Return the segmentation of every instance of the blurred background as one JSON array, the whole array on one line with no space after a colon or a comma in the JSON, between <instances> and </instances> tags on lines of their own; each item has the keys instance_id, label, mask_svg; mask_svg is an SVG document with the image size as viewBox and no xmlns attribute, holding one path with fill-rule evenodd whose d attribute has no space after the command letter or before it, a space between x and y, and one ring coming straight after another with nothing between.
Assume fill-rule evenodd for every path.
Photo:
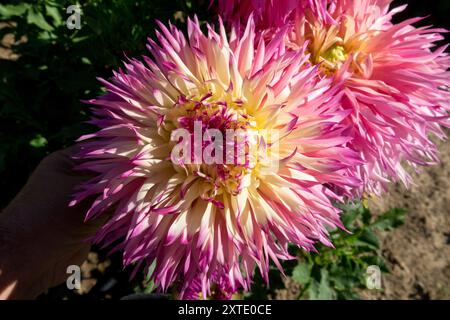
<instances>
[{"instance_id":1,"label":"blurred background","mask_svg":"<svg viewBox=\"0 0 450 320\"><path fill-rule=\"evenodd\" d=\"M154 34L156 18L164 22L170 20L181 26L187 17L197 13L201 21L212 20L212 11L208 11L209 0L109 0L67 1L63 0L11 1L1 0L0 13L0 208L5 207L22 186L41 159L51 152L71 145L81 135L94 130L83 122L89 118L88 107L79 101L102 94L102 89L96 77L108 78L114 69L118 68L125 56L138 56L145 53L146 38ZM393 186L388 198L370 204L372 218L363 221L368 214L366 208L345 208L350 224L357 220L356 228L369 250L360 253L385 262L385 269L391 272L384 277L383 291L364 291L362 274L353 280L351 273L363 272L364 262L346 261L345 246L351 245L350 240L342 240L343 252L340 256L330 252L330 257L299 256L300 264L286 264L290 277L282 279L274 273L271 289L256 281L253 297L268 298L312 298L314 294L332 298L450 298L450 228L449 213L450 147L448 143L441 146L443 164L426 170L416 179L418 185L407 191L397 185ZM105 252L94 248L83 268L83 288L76 292L70 292L63 287L56 288L40 298L45 299L75 298L80 299L118 298L134 292L152 292L152 287L143 274L128 282L129 271L122 271L119 255L107 257ZM418 1L395 0L394 6L408 3L408 9L395 17L397 22L413 16L429 16L421 23L450 29L450 0ZM77 3L82 7L81 28L70 30L66 27L66 8ZM387 227L375 230L376 242L365 233L380 216L387 220ZM345 270L334 269L337 260L347 264ZM404 218L403 211L391 211L395 207L408 209ZM336 275L345 271L350 274L339 280ZM337 240L344 236L336 234Z\"/></svg>"}]
</instances>

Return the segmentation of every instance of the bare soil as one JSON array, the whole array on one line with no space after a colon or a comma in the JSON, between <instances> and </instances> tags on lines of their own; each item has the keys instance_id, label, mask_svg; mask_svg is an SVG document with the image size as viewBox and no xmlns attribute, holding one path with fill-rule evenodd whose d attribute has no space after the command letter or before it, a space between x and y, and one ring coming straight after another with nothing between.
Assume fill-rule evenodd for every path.
<instances>
[{"instance_id":1,"label":"bare soil","mask_svg":"<svg viewBox=\"0 0 450 320\"><path fill-rule=\"evenodd\" d=\"M415 185L408 190L399 184L393 185L385 197L369 204L374 213L380 213L392 207L402 207L408 210L406 222L403 226L393 231L380 234L382 246L382 254L386 259L392 272L383 277L383 292L366 291L362 294L364 298L371 299L450 299L450 142L440 142L441 163L436 166L426 168L419 174L414 175Z\"/></svg>"},{"instance_id":2,"label":"bare soil","mask_svg":"<svg viewBox=\"0 0 450 320\"><path fill-rule=\"evenodd\" d=\"M11 48L12 46L22 42L26 42L26 37L22 37L19 41L16 41L14 35L9 33L9 34L4 35L4 36L0 41L0 59L12 60L14 61L18 59L20 57L16 54L12 52ZM1 29L5 27L12 26L8 23L4 22L0 22L0 29Z\"/></svg>"}]
</instances>

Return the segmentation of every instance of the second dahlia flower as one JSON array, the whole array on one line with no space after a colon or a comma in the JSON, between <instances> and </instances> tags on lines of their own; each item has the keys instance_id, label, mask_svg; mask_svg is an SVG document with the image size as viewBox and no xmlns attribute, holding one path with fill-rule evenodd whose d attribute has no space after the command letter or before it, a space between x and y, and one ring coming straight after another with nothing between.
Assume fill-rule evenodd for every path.
<instances>
[{"instance_id":1,"label":"second dahlia flower","mask_svg":"<svg viewBox=\"0 0 450 320\"><path fill-rule=\"evenodd\" d=\"M242 23L254 11L254 15L263 21L257 25L268 41L280 27L292 29L287 40L289 48L302 50L306 44L311 63L320 67L319 76L333 79L342 89L342 107L352 113L347 119L352 128L350 147L360 154L365 163L350 170L349 176L357 175L363 182L362 189L354 190L359 196L363 192L380 194L390 180L401 181L408 186L412 181L405 164L414 167L434 164L438 161L437 150L429 135L434 135L442 139L446 136L440 126L449 127L450 93L447 89L450 84L450 59L444 47L437 47L437 43L445 38L441 35L447 30L428 27L414 27L423 18L413 18L394 25L392 19L395 14L404 10L406 6L391 9L392 0L314 0L276 1L238 0L232 1L219 1L219 6L231 24Z\"/></svg>"},{"instance_id":2,"label":"second dahlia flower","mask_svg":"<svg viewBox=\"0 0 450 320\"><path fill-rule=\"evenodd\" d=\"M288 242L312 251L317 240L329 246L327 227L340 226L339 211L330 201L340 199L324 186L356 187L359 180L345 175L347 169L360 163L356 153L343 146L350 141L348 126L342 123L349 113L339 107L340 95L328 79L319 80L317 67L311 67L303 50L286 52L283 34L278 34L267 44L255 34L254 22L250 19L241 37L234 32L228 37L222 24L218 33L210 27L207 36L202 32L198 22L189 20L187 37L173 26L166 27L161 24L157 43L150 39L148 48L152 56L143 58L144 62L133 59L125 64L125 71L116 72L110 82L102 80L108 91L106 95L90 101L95 116L91 123L100 127L100 131L83 137L79 157L84 162L78 167L96 172L96 177L84 184L71 205L93 195L95 199L85 218L92 219L108 211L112 212L111 218L98 232L93 241L123 250L125 264L156 265L151 277L162 292L173 284L181 298L228 297L239 288L248 289L255 269L259 269L267 281L270 259L280 266L279 259L289 259ZM244 162L231 157L231 162L207 162L203 156L212 144L210 132L220 135L236 128L252 134L255 139L247 139L243 145ZM179 148L178 133L184 133L185 143L200 137L200 161L194 161L197 147ZM222 157L226 153L215 150L214 156Z\"/></svg>"},{"instance_id":3,"label":"second dahlia flower","mask_svg":"<svg viewBox=\"0 0 450 320\"><path fill-rule=\"evenodd\" d=\"M436 43L444 38L441 34L445 30L427 27L413 27L422 18L414 18L396 24L392 22L393 15L404 10L406 6L390 9L391 0L312 0L299 2L290 40L301 48L306 44L311 57L311 62L320 66L322 77L332 78L340 85L344 80L342 105L344 109L351 111L351 115L346 120L351 124L353 139L350 143L351 148L359 152L366 164L355 168L355 172L364 182L364 191L379 193L389 180L401 180L407 185L412 181L402 163L406 163L413 166L434 164L438 161L436 146L428 135L433 134L440 138L446 137L440 126L449 126L450 94L444 90L450 83L450 58L445 52L446 47L436 47Z\"/></svg>"}]
</instances>

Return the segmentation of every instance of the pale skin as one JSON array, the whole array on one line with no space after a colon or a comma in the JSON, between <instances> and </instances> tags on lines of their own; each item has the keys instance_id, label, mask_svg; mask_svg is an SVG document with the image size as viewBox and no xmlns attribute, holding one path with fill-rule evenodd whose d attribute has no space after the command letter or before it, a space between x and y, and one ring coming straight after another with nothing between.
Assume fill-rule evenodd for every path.
<instances>
[{"instance_id":1,"label":"pale skin","mask_svg":"<svg viewBox=\"0 0 450 320\"><path fill-rule=\"evenodd\" d=\"M105 222L105 217L88 222L84 222L84 216L89 204L89 200L74 207L69 207L68 204L76 186L88 177L73 170L74 162L71 157L74 152L74 148L70 148L58 151L46 157L38 166L20 192L0 214L0 299L33 299L50 288L65 282L68 276L66 272L69 265L81 265L85 259L90 248L87 238L93 235L100 225Z\"/></svg>"}]
</instances>

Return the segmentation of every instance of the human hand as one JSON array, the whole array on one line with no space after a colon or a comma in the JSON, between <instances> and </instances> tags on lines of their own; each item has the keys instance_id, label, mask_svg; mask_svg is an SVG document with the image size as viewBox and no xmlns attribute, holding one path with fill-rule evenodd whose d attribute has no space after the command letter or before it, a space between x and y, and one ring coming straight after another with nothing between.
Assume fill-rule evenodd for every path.
<instances>
[{"instance_id":1,"label":"human hand","mask_svg":"<svg viewBox=\"0 0 450 320\"><path fill-rule=\"evenodd\" d=\"M41 162L33 173L24 187L8 206L0 214L0 299L33 299L48 289L65 281L67 277L66 270L69 265L81 265L89 252L90 244L85 240L94 234L98 227L105 222L105 217L84 223L84 214L87 210L89 203L82 203L74 207L67 207L76 186L88 177L73 170L74 162L71 156L74 152L74 148L64 149L48 156Z\"/></svg>"}]
</instances>

